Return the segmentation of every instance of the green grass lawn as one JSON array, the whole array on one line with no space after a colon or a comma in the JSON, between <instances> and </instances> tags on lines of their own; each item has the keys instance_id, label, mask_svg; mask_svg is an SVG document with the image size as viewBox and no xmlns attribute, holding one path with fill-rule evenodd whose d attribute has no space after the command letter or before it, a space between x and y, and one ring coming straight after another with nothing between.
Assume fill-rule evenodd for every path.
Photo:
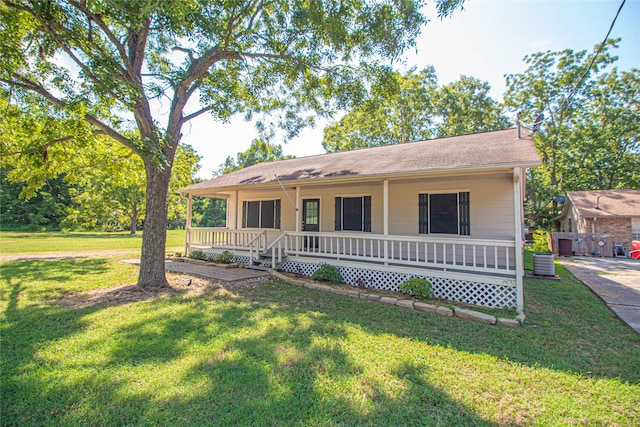
<instances>
[{"instance_id":1,"label":"green grass lawn","mask_svg":"<svg viewBox=\"0 0 640 427\"><path fill-rule=\"evenodd\" d=\"M527 326L516 329L500 328L327 294L277 282L253 287L217 288L201 295L175 293L124 304L99 304L72 309L57 302L67 294L135 282L137 268L110 257L50 260L26 260L0 264L1 329L2 337L0 424L7 426L78 425L239 425L262 426L285 425L323 426L338 425L444 425L610 425L637 426L640 419L640 338L623 324L590 292L561 267L556 266L562 281L526 280Z\"/></svg>"},{"instance_id":2,"label":"green grass lawn","mask_svg":"<svg viewBox=\"0 0 640 427\"><path fill-rule=\"evenodd\" d=\"M44 252L102 251L111 250L140 250L142 243L142 231L133 236L127 232L18 232L0 231L0 254ZM166 247L177 250L184 249L184 230L168 230Z\"/></svg>"}]
</instances>

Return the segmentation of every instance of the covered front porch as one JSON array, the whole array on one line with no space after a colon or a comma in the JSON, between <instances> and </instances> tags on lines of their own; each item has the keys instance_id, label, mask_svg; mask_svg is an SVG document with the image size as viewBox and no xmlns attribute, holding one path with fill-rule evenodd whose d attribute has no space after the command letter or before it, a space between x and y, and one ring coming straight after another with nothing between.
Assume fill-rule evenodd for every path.
<instances>
[{"instance_id":1,"label":"covered front porch","mask_svg":"<svg viewBox=\"0 0 640 427\"><path fill-rule=\"evenodd\" d=\"M503 240L402 236L354 233L284 231L272 241L268 239L268 230L232 230L225 228L210 228L188 227L186 231L187 253L199 249L213 257L224 250L234 254L235 261L251 266L257 265L288 272L309 276L324 262L338 267L347 283L363 287L397 291L399 284L411 277L424 277L431 281L436 297L492 307L518 307L518 290L519 282L516 245L514 241Z\"/></svg>"},{"instance_id":2,"label":"covered front porch","mask_svg":"<svg viewBox=\"0 0 640 427\"><path fill-rule=\"evenodd\" d=\"M310 276L322 263L329 263L339 268L346 283L354 285L396 291L399 284L412 277L423 277L431 281L436 297L492 307L512 307L522 311L523 303L522 224L520 220L523 171L519 168L504 171L453 176L446 174L429 177L326 183L308 183L289 187L278 183L254 189L234 188L198 196L225 198L226 206L226 227L191 227L193 193L189 195L185 253L200 250L212 257L224 251L233 253L235 261L251 267L268 268ZM433 227L447 225L447 217L436 225L434 210L425 211L420 204L432 204L448 197L455 203L455 234L433 233ZM502 237L486 239L487 235Z\"/></svg>"}]
</instances>

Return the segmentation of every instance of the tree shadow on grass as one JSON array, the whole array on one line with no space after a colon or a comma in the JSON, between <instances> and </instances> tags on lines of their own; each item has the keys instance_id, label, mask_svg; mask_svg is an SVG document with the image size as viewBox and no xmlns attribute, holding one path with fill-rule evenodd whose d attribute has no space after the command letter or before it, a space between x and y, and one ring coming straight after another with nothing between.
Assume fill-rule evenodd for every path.
<instances>
[{"instance_id":1,"label":"tree shadow on grass","mask_svg":"<svg viewBox=\"0 0 640 427\"><path fill-rule=\"evenodd\" d=\"M10 344L3 345L2 378L3 399L2 416L4 425L123 425L429 425L453 420L460 425L489 425L434 386L424 383L416 395L413 384L399 374L380 379L371 379L366 375L367 363L354 359L343 346L349 339L346 326L331 319L331 314L310 311L288 300L289 290L274 291L286 300L251 299L231 292L213 292L191 298L176 293L129 307L93 305L78 309L46 304L21 304L18 298L28 283L23 279L30 274L23 270L23 278L14 277L2 329L3 335ZM114 322L106 334L96 334L115 316L135 316L130 320ZM422 398L431 409L423 409ZM389 391L388 381L397 385Z\"/></svg>"},{"instance_id":2,"label":"tree shadow on grass","mask_svg":"<svg viewBox=\"0 0 640 427\"><path fill-rule=\"evenodd\" d=\"M588 374L637 382L633 349L624 351L620 339L605 339L606 331L581 330L587 322L562 327L540 323L563 318L570 309L554 306L560 298L571 298L576 290L552 288L547 284L528 283L538 306L533 305L532 321L540 325L512 330L446 318L358 300L343 298L289 285L269 284L235 293L232 286L193 297L174 294L130 307L94 305L75 310L53 305L20 305L18 300L32 274L25 268L19 277L13 277L3 332L3 393L2 421L7 425L49 425L68 424L123 425L493 425L430 378L433 362L379 360L377 348L354 351L351 346L365 345L351 335L356 331L377 338L375 345L417 342L439 349L437 357L465 353L493 355L502 361ZM602 360L608 353L583 354L584 348L574 348L585 337L592 336L591 345L612 345L611 352L623 352L608 362ZM107 335L95 333L113 320ZM580 310L598 310L587 301ZM519 423L517 418L507 418L504 423ZM399 347L395 351L402 354L407 349Z\"/></svg>"}]
</instances>

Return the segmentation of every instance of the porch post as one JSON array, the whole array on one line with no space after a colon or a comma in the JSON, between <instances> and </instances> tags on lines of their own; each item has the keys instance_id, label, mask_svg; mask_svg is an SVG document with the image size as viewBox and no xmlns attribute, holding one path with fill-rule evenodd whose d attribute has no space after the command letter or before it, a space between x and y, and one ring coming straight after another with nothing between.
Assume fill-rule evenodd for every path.
<instances>
[{"instance_id":1,"label":"porch post","mask_svg":"<svg viewBox=\"0 0 640 427\"><path fill-rule=\"evenodd\" d=\"M301 230L301 224L300 203L301 203L300 196L301 196L300 191L300 186L295 186L296 192L296 197L295 206L296 214L295 212L296 224L296 232L300 232Z\"/></svg>"},{"instance_id":2,"label":"porch post","mask_svg":"<svg viewBox=\"0 0 640 427\"><path fill-rule=\"evenodd\" d=\"M521 181L522 175L522 168L516 167L513 172L514 211L515 224L515 255L516 277L516 307L519 314L523 313L524 304L523 295L523 278L524 274L523 259L523 244L522 240L523 226L522 185Z\"/></svg>"},{"instance_id":3,"label":"porch post","mask_svg":"<svg viewBox=\"0 0 640 427\"><path fill-rule=\"evenodd\" d=\"M238 229L238 214L239 216L238 209L239 204L238 199L238 190L235 191L234 204L234 218L233 229L236 230Z\"/></svg>"},{"instance_id":4,"label":"porch post","mask_svg":"<svg viewBox=\"0 0 640 427\"><path fill-rule=\"evenodd\" d=\"M192 196L193 195L189 194L187 200L188 203L187 208L187 213L185 229L185 246L184 255L186 256L190 255L188 253L191 239L190 238L191 229L192 223Z\"/></svg>"},{"instance_id":5,"label":"porch post","mask_svg":"<svg viewBox=\"0 0 640 427\"><path fill-rule=\"evenodd\" d=\"M389 181L384 179L383 184L383 233L386 237L389 233Z\"/></svg>"},{"instance_id":6,"label":"porch post","mask_svg":"<svg viewBox=\"0 0 640 427\"><path fill-rule=\"evenodd\" d=\"M383 233L386 237L389 235L389 180L385 179L383 182ZM384 251L385 265L387 265L388 253L388 242L386 239L384 242Z\"/></svg>"}]
</instances>

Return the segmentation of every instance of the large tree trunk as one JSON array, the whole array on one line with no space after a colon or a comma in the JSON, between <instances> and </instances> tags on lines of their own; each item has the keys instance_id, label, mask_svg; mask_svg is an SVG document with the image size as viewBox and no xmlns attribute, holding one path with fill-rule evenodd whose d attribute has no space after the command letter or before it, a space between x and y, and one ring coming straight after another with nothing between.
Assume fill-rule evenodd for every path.
<instances>
[{"instance_id":1,"label":"large tree trunk","mask_svg":"<svg viewBox=\"0 0 640 427\"><path fill-rule=\"evenodd\" d=\"M171 172L171 168L167 166L162 169L154 165L145 164L146 176L146 214L144 225L142 248L138 285L142 288L169 287L165 274L165 252L168 205L168 191Z\"/></svg>"}]
</instances>

